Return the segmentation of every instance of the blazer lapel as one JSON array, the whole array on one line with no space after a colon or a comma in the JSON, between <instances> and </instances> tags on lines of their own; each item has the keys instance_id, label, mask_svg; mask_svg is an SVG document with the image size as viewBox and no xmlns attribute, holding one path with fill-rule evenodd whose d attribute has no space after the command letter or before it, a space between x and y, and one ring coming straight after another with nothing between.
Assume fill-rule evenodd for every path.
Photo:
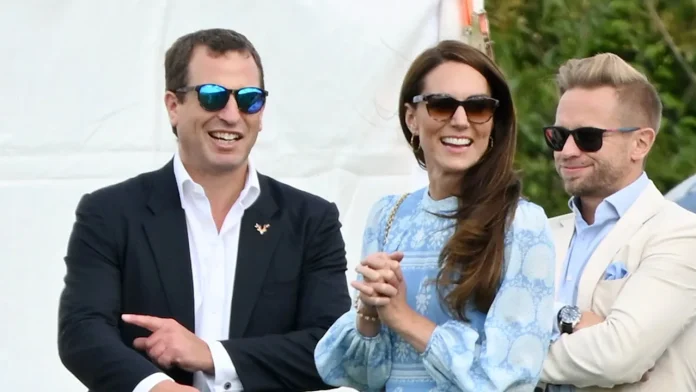
<instances>
[{"instance_id":1,"label":"blazer lapel","mask_svg":"<svg viewBox=\"0 0 696 392\"><path fill-rule=\"evenodd\" d=\"M151 248L171 314L179 323L191 331L195 331L195 325L193 283L186 221L185 214L182 208L173 168L172 160L167 165L153 174L151 185L151 195L149 200L148 207L152 213L143 223L144 229Z\"/></svg>"},{"instance_id":2,"label":"blazer lapel","mask_svg":"<svg viewBox=\"0 0 696 392\"><path fill-rule=\"evenodd\" d=\"M661 209L665 199L651 181L650 183L633 204L619 220L614 227L599 244L588 261L580 279L578 290L578 306L583 310L590 309L594 290L614 256L629 240L632 235L647 221Z\"/></svg>"},{"instance_id":3,"label":"blazer lapel","mask_svg":"<svg viewBox=\"0 0 696 392\"><path fill-rule=\"evenodd\" d=\"M567 214L556 218L551 221L550 225L552 229L555 248L555 256L556 260L555 267L556 268L555 275L556 275L555 284L556 292L561 288L561 277L565 267L565 262L571 239L575 231L574 214Z\"/></svg>"},{"instance_id":4,"label":"blazer lapel","mask_svg":"<svg viewBox=\"0 0 696 392\"><path fill-rule=\"evenodd\" d=\"M259 174L260 194L255 203L245 211L241 223L237 262L233 294L229 338L242 338L259 295L269 267L279 240L287 229L284 225L276 203L271 192L269 181L266 177Z\"/></svg>"}]
</instances>

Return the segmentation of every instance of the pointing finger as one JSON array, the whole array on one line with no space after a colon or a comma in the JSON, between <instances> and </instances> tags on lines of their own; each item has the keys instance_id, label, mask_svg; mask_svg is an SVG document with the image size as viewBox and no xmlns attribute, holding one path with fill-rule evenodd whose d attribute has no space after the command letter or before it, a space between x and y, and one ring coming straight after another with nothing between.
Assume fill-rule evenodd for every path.
<instances>
[{"instance_id":1,"label":"pointing finger","mask_svg":"<svg viewBox=\"0 0 696 392\"><path fill-rule=\"evenodd\" d=\"M121 316L124 322L142 327L154 332L164 326L164 321L166 320L160 318L144 315L125 314Z\"/></svg>"}]
</instances>

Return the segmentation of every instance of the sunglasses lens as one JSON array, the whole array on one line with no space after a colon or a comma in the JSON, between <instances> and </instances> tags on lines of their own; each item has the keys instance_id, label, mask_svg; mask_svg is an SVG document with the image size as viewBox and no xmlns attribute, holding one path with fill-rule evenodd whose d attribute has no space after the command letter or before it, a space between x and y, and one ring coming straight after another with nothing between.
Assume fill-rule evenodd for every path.
<instances>
[{"instance_id":1,"label":"sunglasses lens","mask_svg":"<svg viewBox=\"0 0 696 392\"><path fill-rule=\"evenodd\" d=\"M464 101L463 107L466 113L468 120L473 123L484 123L491 119L497 105L495 100L486 98L475 98ZM459 106L459 102L451 97L433 97L428 100L427 105L428 112L431 117L437 120L444 121L449 120L453 115Z\"/></svg>"},{"instance_id":2,"label":"sunglasses lens","mask_svg":"<svg viewBox=\"0 0 696 392\"><path fill-rule=\"evenodd\" d=\"M200 104L205 110L212 111L218 111L223 109L226 105L229 99L229 94L228 90L221 86L212 84L208 84L200 87L198 94Z\"/></svg>"},{"instance_id":3,"label":"sunglasses lens","mask_svg":"<svg viewBox=\"0 0 696 392\"><path fill-rule=\"evenodd\" d=\"M555 151L562 151L568 138L572 133L574 141L578 149L584 152L596 152L601 149L603 140L603 130L589 127L579 128L571 131L561 127L548 127L544 129L545 141L550 148Z\"/></svg>"},{"instance_id":4,"label":"sunglasses lens","mask_svg":"<svg viewBox=\"0 0 696 392\"><path fill-rule=\"evenodd\" d=\"M458 106L458 102L452 98L448 97L432 97L427 102L427 110L429 115L435 120L444 121L448 120L452 117Z\"/></svg>"},{"instance_id":5,"label":"sunglasses lens","mask_svg":"<svg viewBox=\"0 0 696 392\"><path fill-rule=\"evenodd\" d=\"M600 129L592 128L580 128L575 130L575 135L574 135L576 144L579 149L586 152L595 152L600 150L602 146L603 140L603 135L604 131Z\"/></svg>"},{"instance_id":6,"label":"sunglasses lens","mask_svg":"<svg viewBox=\"0 0 696 392\"><path fill-rule=\"evenodd\" d=\"M557 151L561 151L563 148L570 133L568 131L561 128L553 127L549 127L544 129L544 134L546 143L552 150Z\"/></svg>"},{"instance_id":7,"label":"sunglasses lens","mask_svg":"<svg viewBox=\"0 0 696 392\"><path fill-rule=\"evenodd\" d=\"M484 98L478 98L466 100L463 106L469 121L473 123L484 123L491 119L497 106L495 100Z\"/></svg>"},{"instance_id":8,"label":"sunglasses lens","mask_svg":"<svg viewBox=\"0 0 696 392\"><path fill-rule=\"evenodd\" d=\"M248 87L250 88L243 88L238 91L236 95L236 99L239 110L245 113L252 114L259 112L264 105L266 96L262 90L258 88Z\"/></svg>"}]
</instances>

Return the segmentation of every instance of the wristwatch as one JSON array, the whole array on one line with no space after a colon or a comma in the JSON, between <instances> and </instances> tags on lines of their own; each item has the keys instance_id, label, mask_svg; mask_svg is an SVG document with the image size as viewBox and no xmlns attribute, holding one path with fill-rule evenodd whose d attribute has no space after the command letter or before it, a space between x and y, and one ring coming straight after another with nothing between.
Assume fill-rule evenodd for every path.
<instances>
[{"instance_id":1,"label":"wristwatch","mask_svg":"<svg viewBox=\"0 0 696 392\"><path fill-rule=\"evenodd\" d=\"M580 309L576 306L566 305L561 308L558 314L558 322L561 333L571 334L576 326L579 322L581 318L581 314Z\"/></svg>"}]
</instances>

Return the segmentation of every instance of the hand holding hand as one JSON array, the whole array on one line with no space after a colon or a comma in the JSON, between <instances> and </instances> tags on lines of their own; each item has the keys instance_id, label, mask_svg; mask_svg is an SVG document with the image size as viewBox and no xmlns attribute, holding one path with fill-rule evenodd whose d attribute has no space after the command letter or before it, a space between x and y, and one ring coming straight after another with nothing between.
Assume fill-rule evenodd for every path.
<instances>
[{"instance_id":1,"label":"hand holding hand","mask_svg":"<svg viewBox=\"0 0 696 392\"><path fill-rule=\"evenodd\" d=\"M148 356L164 368L175 366L190 372L202 371L210 374L214 374L214 366L210 349L206 343L173 319L166 319L143 315L124 314L122 318L124 322L146 328L152 332L151 336L136 338L133 343L135 348L147 352Z\"/></svg>"},{"instance_id":2,"label":"hand holding hand","mask_svg":"<svg viewBox=\"0 0 696 392\"><path fill-rule=\"evenodd\" d=\"M359 291L359 297L362 303L366 306L372 308L385 305L389 303L391 297L395 296L400 283L403 279L399 265L403 257L403 253L399 252L388 254L379 252L372 254L360 263L355 270L363 276L363 281L352 281L350 285Z\"/></svg>"},{"instance_id":3,"label":"hand holding hand","mask_svg":"<svg viewBox=\"0 0 696 392\"><path fill-rule=\"evenodd\" d=\"M403 253L396 252L389 255L382 253L374 254L362 261L356 270L364 276L364 282L354 282L353 286L360 291L360 298L363 303L373 308L367 311L374 311L381 321L390 327L410 309L406 300L406 286L401 269L400 262L403 258Z\"/></svg>"},{"instance_id":4,"label":"hand holding hand","mask_svg":"<svg viewBox=\"0 0 696 392\"><path fill-rule=\"evenodd\" d=\"M407 289L406 283L403 278L396 281L390 281L391 290L395 290L395 293L389 298L389 302L382 306L376 307L377 314L382 322L389 327L394 328L397 322L405 320L408 313L412 311L411 307L408 305L406 297ZM398 263L392 270L397 275L402 276L401 268Z\"/></svg>"},{"instance_id":5,"label":"hand holding hand","mask_svg":"<svg viewBox=\"0 0 696 392\"><path fill-rule=\"evenodd\" d=\"M400 263L404 256L402 252L396 252L389 255L378 253L371 255L361 262L356 270L363 275L363 282L351 282L352 286L360 291L360 298L368 309L362 308L363 317L371 306L375 312L369 315L378 317L382 324L387 326L415 348L417 352L424 352L436 327L434 323L410 307L406 298L407 289ZM362 322L358 322L357 328L360 333L366 336L376 336L380 331L373 324L371 329Z\"/></svg>"},{"instance_id":6,"label":"hand holding hand","mask_svg":"<svg viewBox=\"0 0 696 392\"><path fill-rule=\"evenodd\" d=\"M200 392L196 388L189 386L178 384L172 381L169 380L160 382L153 387L149 392Z\"/></svg>"}]
</instances>

